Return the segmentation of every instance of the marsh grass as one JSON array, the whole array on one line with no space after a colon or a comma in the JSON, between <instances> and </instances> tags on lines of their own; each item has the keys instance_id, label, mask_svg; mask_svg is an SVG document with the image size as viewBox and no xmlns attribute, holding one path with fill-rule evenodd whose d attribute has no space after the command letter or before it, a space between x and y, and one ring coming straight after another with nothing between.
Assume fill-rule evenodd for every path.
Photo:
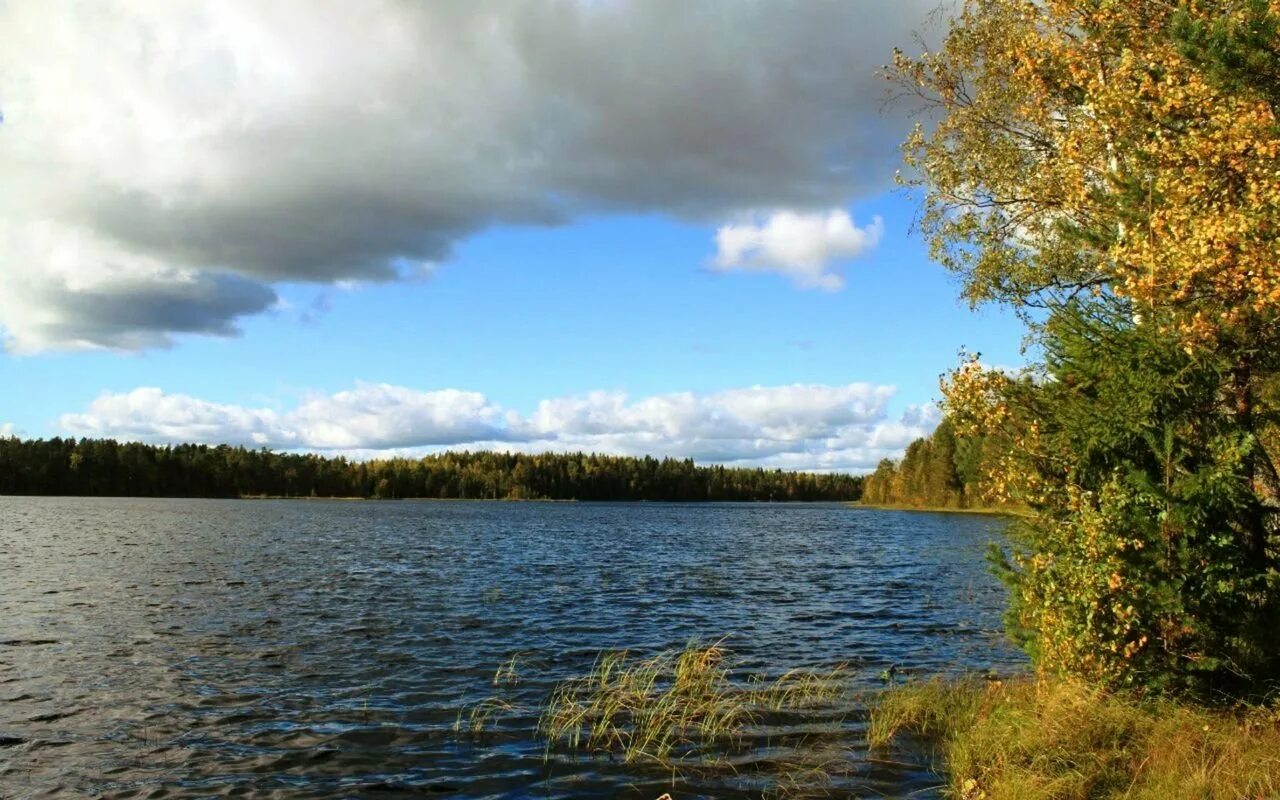
<instances>
[{"instance_id":1,"label":"marsh grass","mask_svg":"<svg viewBox=\"0 0 1280 800\"><path fill-rule=\"evenodd\" d=\"M509 660L500 665L495 672L492 682L493 686L512 685L517 685L520 681L520 676L519 669L522 659L521 654L517 653L511 656Z\"/></svg>"},{"instance_id":2,"label":"marsh grass","mask_svg":"<svg viewBox=\"0 0 1280 800\"><path fill-rule=\"evenodd\" d=\"M493 696L484 699L459 711L453 726L454 733L463 733L477 736L494 730L501 718L521 712L520 707L505 698Z\"/></svg>"},{"instance_id":3,"label":"marsh grass","mask_svg":"<svg viewBox=\"0 0 1280 800\"><path fill-rule=\"evenodd\" d=\"M762 724L770 714L836 705L849 697L847 676L843 667L824 673L794 670L774 679L736 674L722 641L704 646L694 643L681 650L663 652L647 658L634 656L627 651L602 653L585 676L562 682L554 691L542 714L538 730L547 742L548 755L556 745L575 751L615 755L625 762L648 761L670 768L676 766L729 767L728 757L754 745L763 733Z\"/></svg>"},{"instance_id":4,"label":"marsh grass","mask_svg":"<svg viewBox=\"0 0 1280 800\"><path fill-rule=\"evenodd\" d=\"M962 800L1261 800L1280 797L1280 717L1275 709L1243 708L1230 711L1211 710L1168 701L1141 701L1061 680L1023 678L1004 682L975 680L919 682L887 690L872 707L869 736L872 746L882 746L904 731L933 741L948 775L950 796Z\"/></svg>"}]
</instances>

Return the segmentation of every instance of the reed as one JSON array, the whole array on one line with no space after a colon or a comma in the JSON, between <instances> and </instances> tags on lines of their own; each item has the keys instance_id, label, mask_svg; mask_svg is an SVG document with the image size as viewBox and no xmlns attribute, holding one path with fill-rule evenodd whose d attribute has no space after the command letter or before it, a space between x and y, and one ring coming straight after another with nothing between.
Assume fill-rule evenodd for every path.
<instances>
[{"instance_id":1,"label":"reed","mask_svg":"<svg viewBox=\"0 0 1280 800\"><path fill-rule=\"evenodd\" d=\"M827 672L816 672L807 670L793 669L783 674L754 694L755 705L775 711L797 710L834 705L847 698L847 666L840 665Z\"/></svg>"},{"instance_id":2,"label":"reed","mask_svg":"<svg viewBox=\"0 0 1280 800\"><path fill-rule=\"evenodd\" d=\"M486 732L493 730L498 720L505 716L518 712L519 708L511 702L501 697L493 696L484 699L470 706L459 711L453 726L454 733L465 733L477 736Z\"/></svg>"},{"instance_id":3,"label":"reed","mask_svg":"<svg viewBox=\"0 0 1280 800\"><path fill-rule=\"evenodd\" d=\"M511 656L509 660L500 665L495 672L492 682L493 686L510 685L517 685L520 681L519 666L521 662L521 654L517 653Z\"/></svg>"},{"instance_id":4,"label":"reed","mask_svg":"<svg viewBox=\"0 0 1280 800\"><path fill-rule=\"evenodd\" d=\"M558 684L546 706L538 726L550 752L557 744L572 750L618 755L626 762L651 761L669 767L679 764L723 762L724 755L742 748L766 714L836 703L847 696L847 679L842 667L823 674L794 670L772 681L736 674L721 641L706 646L694 643L679 651L667 651L644 659L626 651L602 653L587 674Z\"/></svg>"}]
</instances>

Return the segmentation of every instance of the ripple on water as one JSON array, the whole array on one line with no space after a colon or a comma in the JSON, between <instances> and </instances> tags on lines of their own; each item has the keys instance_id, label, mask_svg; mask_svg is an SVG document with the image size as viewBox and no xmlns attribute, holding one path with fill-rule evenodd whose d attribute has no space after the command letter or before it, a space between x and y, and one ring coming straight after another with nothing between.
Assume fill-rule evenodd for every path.
<instances>
[{"instance_id":1,"label":"ripple on water","mask_svg":"<svg viewBox=\"0 0 1280 800\"><path fill-rule=\"evenodd\" d=\"M891 664L903 671L1017 669L1022 659L997 636L1003 593L985 573L983 551L1003 523L982 517L874 512L831 505L383 503L28 498L0 498L0 686L0 797L398 797L654 797L673 790L670 773L611 760L546 751L534 735L540 704L559 680L588 671L601 649L650 652L725 635L742 668L761 673L849 664L867 687ZM735 771L675 782L676 797L758 797L769 781L760 766L790 757L799 742L827 747L842 789L873 796L927 796L936 783L921 752L908 747L871 762L857 747L866 713L856 710L836 718L780 718L751 748L730 755ZM498 692L512 703L495 732L474 738L453 732L460 710ZM517 656L518 679L495 689L495 669Z\"/></svg>"}]
</instances>

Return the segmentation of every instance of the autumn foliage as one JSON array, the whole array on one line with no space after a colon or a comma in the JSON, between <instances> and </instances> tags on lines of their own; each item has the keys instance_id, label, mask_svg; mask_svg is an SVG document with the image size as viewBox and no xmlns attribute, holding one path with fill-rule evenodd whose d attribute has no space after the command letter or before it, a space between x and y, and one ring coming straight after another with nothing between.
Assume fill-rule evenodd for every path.
<instances>
[{"instance_id":1,"label":"autumn foliage","mask_svg":"<svg viewBox=\"0 0 1280 800\"><path fill-rule=\"evenodd\" d=\"M986 369L978 359L967 360L943 382L947 410L957 438L998 436L1009 444L1000 457L984 461L991 501L1030 506L1036 513L1017 527L1014 548L997 559L1013 590L1010 625L1043 670L1080 675L1103 684L1230 697L1267 692L1280 674L1280 576L1276 537L1280 482L1274 465L1280 373L1280 83L1279 3L1136 0L969 0L938 49L913 58L899 53L892 76L929 114L906 143L907 183L924 191L921 225L939 261L960 275L969 301L1007 303L1025 316L1040 363L1019 378Z\"/></svg>"}]
</instances>

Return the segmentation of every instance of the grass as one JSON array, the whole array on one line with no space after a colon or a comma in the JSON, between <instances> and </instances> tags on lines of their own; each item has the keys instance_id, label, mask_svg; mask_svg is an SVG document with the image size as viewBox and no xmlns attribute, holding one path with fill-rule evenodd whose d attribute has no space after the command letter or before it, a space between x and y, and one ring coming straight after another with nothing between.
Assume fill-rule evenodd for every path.
<instances>
[{"instance_id":1,"label":"grass","mask_svg":"<svg viewBox=\"0 0 1280 800\"><path fill-rule=\"evenodd\" d=\"M496 731L504 718L523 713L527 710L501 694L493 694L460 709L453 725L454 733L478 736ZM522 662L522 654L516 653L496 669L491 683L495 687L515 687L522 681L519 669Z\"/></svg>"},{"instance_id":2,"label":"grass","mask_svg":"<svg viewBox=\"0 0 1280 800\"><path fill-rule=\"evenodd\" d=\"M493 696L485 699L469 707L459 711L453 727L455 733L477 736L494 730L499 720L506 716L519 712L521 708L504 698Z\"/></svg>"},{"instance_id":3,"label":"grass","mask_svg":"<svg viewBox=\"0 0 1280 800\"><path fill-rule=\"evenodd\" d=\"M517 653L511 656L508 660L498 667L492 680L493 686L510 685L514 685L520 682L519 668L521 661L521 654Z\"/></svg>"},{"instance_id":4,"label":"grass","mask_svg":"<svg viewBox=\"0 0 1280 800\"><path fill-rule=\"evenodd\" d=\"M1003 681L977 678L910 682L861 699L850 690L851 677L842 666L830 671L793 670L774 678L737 669L721 641L641 657L626 651L602 653L587 674L559 683L543 707L537 730L546 741L548 759L555 750L598 755L704 776L752 770L764 788L780 796L833 793L843 770L849 769L848 748L864 746L839 738L840 715L860 699L872 702L866 741L874 752L905 734L934 745L947 781L946 796L955 800L1262 800L1280 798L1280 708L1253 707L1222 710L1106 692L1071 681L1021 677ZM491 731L502 716L528 712L494 696L459 714L454 730L475 735ZM515 686L521 659L517 654L494 674L494 686ZM796 733L816 730L796 720L836 720L833 733Z\"/></svg>"},{"instance_id":5,"label":"grass","mask_svg":"<svg viewBox=\"0 0 1280 800\"><path fill-rule=\"evenodd\" d=\"M1280 716L1275 709L1244 708L1233 711L1210 710L1168 701L1142 701L1062 680L1039 680L1028 677L1003 682L974 680L921 682L890 689L873 705L869 736L872 746L882 746L904 731L933 741L948 775L950 797L960 800L1258 800L1280 797Z\"/></svg>"},{"instance_id":6,"label":"grass","mask_svg":"<svg viewBox=\"0 0 1280 800\"><path fill-rule=\"evenodd\" d=\"M843 667L824 673L794 670L772 680L759 676L736 676L721 642L705 646L694 643L683 649L641 658L624 651L601 654L588 675L562 682L553 692L538 726L550 749L558 744L571 750L618 755L624 762L649 761L668 767L692 763L705 766L726 753L744 748L768 714L837 705L847 696L847 682Z\"/></svg>"},{"instance_id":7,"label":"grass","mask_svg":"<svg viewBox=\"0 0 1280 800\"><path fill-rule=\"evenodd\" d=\"M943 796L956 800L1266 800L1280 797L1280 707L1246 707L1224 710L1102 691L1073 681L1025 676L1002 681L978 678L914 681L868 695L851 691L852 677L842 666L829 671L794 670L775 677L738 669L730 653L719 642L642 656L625 651L602 653L584 675L558 683L543 706L537 726L549 759L566 753L608 757L653 767L709 784L741 780L770 796L827 796L843 792L842 779L851 775L851 750L871 749L868 764L885 754L881 750L907 735L909 749L932 744L947 785ZM496 695L458 714L455 731L483 736L500 729L500 720L516 715L530 721L533 710ZM848 738L847 713L859 703L871 704L866 741ZM523 657L514 655L493 674L494 687L519 685Z\"/></svg>"},{"instance_id":8,"label":"grass","mask_svg":"<svg viewBox=\"0 0 1280 800\"><path fill-rule=\"evenodd\" d=\"M679 778L714 786L732 785L771 798L827 797L838 792L840 780L852 777L857 762L850 758L850 748L860 748L860 739L851 739L845 723L855 704L851 673L843 666L823 671L797 669L775 676L740 669L721 641L706 646L697 643L643 658L627 651L602 652L584 675L557 683L541 703L529 697L541 682L537 673L523 674L534 664L519 652L506 659L492 675L493 694L461 707L452 729L461 737L481 740L518 731L541 709L535 728L546 745L545 760L605 757L653 770L674 782Z\"/></svg>"}]
</instances>

